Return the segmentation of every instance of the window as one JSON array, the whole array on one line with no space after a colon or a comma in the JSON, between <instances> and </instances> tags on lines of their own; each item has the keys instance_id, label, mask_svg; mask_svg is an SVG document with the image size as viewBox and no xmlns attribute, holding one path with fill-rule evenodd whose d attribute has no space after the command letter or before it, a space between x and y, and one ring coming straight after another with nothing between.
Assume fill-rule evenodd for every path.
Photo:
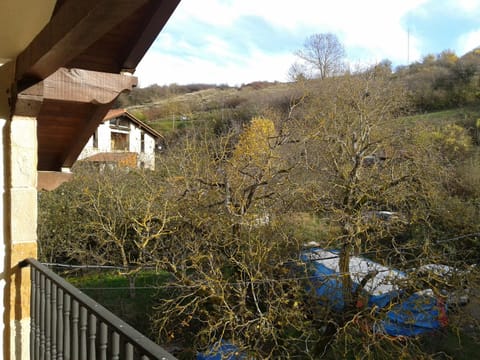
<instances>
[{"instance_id":1,"label":"window","mask_svg":"<svg viewBox=\"0 0 480 360\"><path fill-rule=\"evenodd\" d=\"M123 117L116 117L118 118L111 119L109 123L111 131L111 151L129 151L129 142L130 122L127 118Z\"/></svg>"},{"instance_id":2,"label":"window","mask_svg":"<svg viewBox=\"0 0 480 360\"><path fill-rule=\"evenodd\" d=\"M128 151L129 149L129 134L113 132L111 134L111 147L112 151Z\"/></svg>"},{"instance_id":3,"label":"window","mask_svg":"<svg viewBox=\"0 0 480 360\"><path fill-rule=\"evenodd\" d=\"M145 152L145 133L142 129L141 134L141 140L140 138L141 143L141 147L140 152L143 153Z\"/></svg>"},{"instance_id":4,"label":"window","mask_svg":"<svg viewBox=\"0 0 480 360\"><path fill-rule=\"evenodd\" d=\"M115 118L111 120L110 121L110 128L112 129L124 131L129 131L130 129L130 123L127 119L120 117L119 118Z\"/></svg>"}]
</instances>

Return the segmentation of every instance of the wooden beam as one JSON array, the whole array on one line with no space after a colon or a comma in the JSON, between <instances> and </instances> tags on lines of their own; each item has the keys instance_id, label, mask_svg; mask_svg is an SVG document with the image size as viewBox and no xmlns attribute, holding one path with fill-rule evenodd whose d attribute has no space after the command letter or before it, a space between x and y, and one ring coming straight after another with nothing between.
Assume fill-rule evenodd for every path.
<instances>
[{"instance_id":1,"label":"wooden beam","mask_svg":"<svg viewBox=\"0 0 480 360\"><path fill-rule=\"evenodd\" d=\"M20 81L25 78L30 79L41 80L46 78L74 58L135 11L146 4L150 0L66 0L55 12L51 20L17 59L16 80Z\"/></svg>"},{"instance_id":2,"label":"wooden beam","mask_svg":"<svg viewBox=\"0 0 480 360\"><path fill-rule=\"evenodd\" d=\"M123 63L122 69L133 73L136 67L167 22L181 0L160 0L152 4L153 8L147 24L138 38L138 40L129 52Z\"/></svg>"},{"instance_id":3,"label":"wooden beam","mask_svg":"<svg viewBox=\"0 0 480 360\"><path fill-rule=\"evenodd\" d=\"M43 96L40 94L35 95L31 95L19 94L17 97L15 104L14 113L15 115L20 116L37 117L41 109L43 102Z\"/></svg>"},{"instance_id":4,"label":"wooden beam","mask_svg":"<svg viewBox=\"0 0 480 360\"><path fill-rule=\"evenodd\" d=\"M21 92L19 95L25 98L40 98L59 101L101 104L111 103L115 99L124 91L129 91L136 86L138 81L136 77L124 75L98 72L79 69L71 69L61 68L41 82Z\"/></svg>"},{"instance_id":5,"label":"wooden beam","mask_svg":"<svg viewBox=\"0 0 480 360\"><path fill-rule=\"evenodd\" d=\"M66 167L70 168L75 162L83 149L89 138L90 138L112 106L114 101L110 102L112 103L107 104L103 104L98 106L90 117L88 121L76 138L69 150L65 155L61 162L63 163L62 167Z\"/></svg>"}]
</instances>

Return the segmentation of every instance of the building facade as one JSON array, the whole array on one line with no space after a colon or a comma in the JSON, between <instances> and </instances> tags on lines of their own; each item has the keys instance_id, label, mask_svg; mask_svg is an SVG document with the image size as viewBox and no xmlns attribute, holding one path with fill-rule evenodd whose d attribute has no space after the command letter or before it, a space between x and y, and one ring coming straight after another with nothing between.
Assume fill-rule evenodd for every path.
<instances>
[{"instance_id":1,"label":"building facade","mask_svg":"<svg viewBox=\"0 0 480 360\"><path fill-rule=\"evenodd\" d=\"M114 163L118 160L129 159L135 159L134 164L128 163L132 166L154 170L155 166L155 155L161 144L162 135L127 111L123 109L115 109L109 111L103 121L90 138L78 158L80 160L90 161L98 163ZM126 156L121 156L123 152Z\"/></svg>"}]
</instances>

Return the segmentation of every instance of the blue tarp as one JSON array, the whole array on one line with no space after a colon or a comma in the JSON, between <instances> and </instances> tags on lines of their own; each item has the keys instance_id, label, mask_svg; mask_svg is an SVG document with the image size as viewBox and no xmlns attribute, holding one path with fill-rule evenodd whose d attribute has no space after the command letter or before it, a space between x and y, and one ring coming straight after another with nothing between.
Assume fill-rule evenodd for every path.
<instances>
[{"instance_id":1,"label":"blue tarp","mask_svg":"<svg viewBox=\"0 0 480 360\"><path fill-rule=\"evenodd\" d=\"M447 324L446 310L444 304L435 297L430 292L424 293L415 293L400 303L396 305L386 314L386 318L380 322L380 328L387 334L393 336L415 336L430 332L439 329Z\"/></svg>"},{"instance_id":2,"label":"blue tarp","mask_svg":"<svg viewBox=\"0 0 480 360\"><path fill-rule=\"evenodd\" d=\"M386 317L376 326L376 330L392 336L414 336L438 329L446 324L446 314L444 304L436 298L431 290L418 292L402 300L386 313ZM407 277L403 272L383 266L368 259L352 256L350 260L350 272L353 282L352 293L356 290L361 280L371 271L375 271L379 273L367 283L362 292L368 299L368 306L372 307L383 308L392 303L393 300L405 295L399 284ZM312 285L321 302L330 306L337 311L341 311L344 307L342 284L338 264L339 258L338 251L326 251L322 249L314 248L302 254L302 260L310 262L313 270Z\"/></svg>"},{"instance_id":3,"label":"blue tarp","mask_svg":"<svg viewBox=\"0 0 480 360\"><path fill-rule=\"evenodd\" d=\"M197 353L197 360L244 360L246 359L245 355L239 352L237 346L223 340L221 343L211 347L210 351L203 353Z\"/></svg>"}]
</instances>

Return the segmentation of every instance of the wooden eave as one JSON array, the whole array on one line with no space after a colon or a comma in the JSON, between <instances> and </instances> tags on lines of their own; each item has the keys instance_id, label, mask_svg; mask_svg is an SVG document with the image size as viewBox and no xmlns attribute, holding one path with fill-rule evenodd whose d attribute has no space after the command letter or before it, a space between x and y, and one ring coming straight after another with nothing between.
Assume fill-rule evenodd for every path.
<instances>
[{"instance_id":1,"label":"wooden eave","mask_svg":"<svg viewBox=\"0 0 480 360\"><path fill-rule=\"evenodd\" d=\"M58 2L50 21L27 48L17 57L16 77L20 90L46 78L60 67L77 68L103 72L118 73L125 70L133 72L141 59L164 26L178 4L181 0L63 0Z\"/></svg>"},{"instance_id":2,"label":"wooden eave","mask_svg":"<svg viewBox=\"0 0 480 360\"><path fill-rule=\"evenodd\" d=\"M99 39L78 56L68 63L67 67L80 67L88 63L90 70L114 72L118 73L124 71L133 73L148 49L164 26L178 4L180 0L157 0L147 2L147 3L121 22L109 32Z\"/></svg>"},{"instance_id":3,"label":"wooden eave","mask_svg":"<svg viewBox=\"0 0 480 360\"><path fill-rule=\"evenodd\" d=\"M131 90L136 84L136 78L119 74L124 71L132 73L181 0L58 0L49 23L45 27L25 50L17 57L15 74L17 95L14 111L15 115L35 116L37 120L38 150L38 169L44 171L58 171L63 167L71 167L87 141L101 122L121 92Z\"/></svg>"}]
</instances>

